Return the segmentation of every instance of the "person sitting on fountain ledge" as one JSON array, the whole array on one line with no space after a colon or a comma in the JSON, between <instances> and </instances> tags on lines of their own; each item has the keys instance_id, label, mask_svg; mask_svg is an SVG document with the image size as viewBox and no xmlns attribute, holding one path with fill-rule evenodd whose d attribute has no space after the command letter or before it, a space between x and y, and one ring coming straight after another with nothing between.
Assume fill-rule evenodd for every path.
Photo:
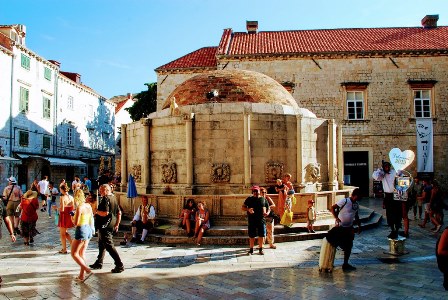
<instances>
[{"instance_id":1,"label":"person sitting on fountain ledge","mask_svg":"<svg viewBox=\"0 0 448 300\"><path fill-rule=\"evenodd\" d=\"M138 244L144 244L149 228L154 228L155 218L155 210L153 205L148 203L148 198L145 194L142 197L142 203L139 207L135 215L131 224L132 226L132 236L131 242L135 242ZM142 231L141 239L137 239L137 232Z\"/></svg>"}]
</instances>

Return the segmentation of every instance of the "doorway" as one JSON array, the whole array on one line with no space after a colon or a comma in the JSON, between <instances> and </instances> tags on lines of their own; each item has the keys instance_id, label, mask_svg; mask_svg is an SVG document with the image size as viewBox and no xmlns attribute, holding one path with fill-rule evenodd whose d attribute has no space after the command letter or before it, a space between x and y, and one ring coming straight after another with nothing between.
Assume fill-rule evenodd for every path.
<instances>
[{"instance_id":1,"label":"doorway","mask_svg":"<svg viewBox=\"0 0 448 300\"><path fill-rule=\"evenodd\" d=\"M347 185L355 186L359 187L363 196L369 196L369 183L370 181L368 151L344 151L344 183Z\"/></svg>"}]
</instances>

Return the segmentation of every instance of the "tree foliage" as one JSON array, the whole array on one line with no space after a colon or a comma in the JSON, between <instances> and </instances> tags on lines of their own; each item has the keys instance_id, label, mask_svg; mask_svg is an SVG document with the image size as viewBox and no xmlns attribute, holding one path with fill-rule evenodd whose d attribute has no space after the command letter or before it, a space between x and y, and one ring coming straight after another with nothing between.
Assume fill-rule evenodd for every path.
<instances>
[{"instance_id":1,"label":"tree foliage","mask_svg":"<svg viewBox=\"0 0 448 300\"><path fill-rule=\"evenodd\" d=\"M135 102L131 107L124 109L129 112L131 119L134 121L140 120L140 119L145 117L149 114L156 111L157 107L157 83L145 83L148 89L145 91L143 91L138 94L134 96Z\"/></svg>"}]
</instances>

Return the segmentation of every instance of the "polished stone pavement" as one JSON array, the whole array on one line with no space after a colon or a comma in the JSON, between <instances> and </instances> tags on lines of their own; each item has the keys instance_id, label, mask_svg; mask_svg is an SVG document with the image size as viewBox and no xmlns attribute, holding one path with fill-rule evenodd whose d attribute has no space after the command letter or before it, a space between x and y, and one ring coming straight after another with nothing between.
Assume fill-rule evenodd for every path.
<instances>
[{"instance_id":1,"label":"polished stone pavement","mask_svg":"<svg viewBox=\"0 0 448 300\"><path fill-rule=\"evenodd\" d=\"M437 268L434 252L438 235L430 231L430 225L424 229L417 227L417 221L411 221L410 238L405 242L409 254L397 257L384 254L390 249L386 237L389 232L384 223L373 229L366 230L355 237L351 263L357 267L357 271L345 272L341 269L343 251L337 250L334 273L319 273L318 262L321 240L310 240L277 244L277 249L266 249L264 256L256 254L250 256L246 255L247 248L236 246L169 246L149 244L121 246L117 247L126 269L122 274L112 274L113 262L107 254L103 270L99 270L83 284L74 281L79 269L69 255L57 254L60 247L58 231L53 222L46 214L39 212L38 230L42 233L36 237L34 246L24 246L21 237L13 245L3 225L3 238L0 242L0 274L3 279L0 290L0 299L361 299L448 299L448 293L442 288L442 275ZM361 205L373 208L384 215L380 199L363 199ZM93 263L98 252L95 238L89 246L87 253L88 263Z\"/></svg>"}]
</instances>

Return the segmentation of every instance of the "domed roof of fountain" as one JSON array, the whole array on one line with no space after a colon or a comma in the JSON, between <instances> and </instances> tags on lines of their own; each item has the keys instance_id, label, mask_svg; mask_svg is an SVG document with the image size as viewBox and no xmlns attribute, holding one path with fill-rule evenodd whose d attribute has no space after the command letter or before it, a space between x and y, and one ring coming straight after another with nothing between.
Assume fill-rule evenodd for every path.
<instances>
[{"instance_id":1,"label":"domed roof of fountain","mask_svg":"<svg viewBox=\"0 0 448 300\"><path fill-rule=\"evenodd\" d=\"M261 73L247 70L220 70L198 75L187 80L177 87L166 100L162 108L163 109L170 107L171 99L175 96L176 103L180 106L203 104L208 103L244 103L242 102L273 104L290 106L295 109L299 109L297 102L287 90L280 84L272 78Z\"/></svg>"}]
</instances>

